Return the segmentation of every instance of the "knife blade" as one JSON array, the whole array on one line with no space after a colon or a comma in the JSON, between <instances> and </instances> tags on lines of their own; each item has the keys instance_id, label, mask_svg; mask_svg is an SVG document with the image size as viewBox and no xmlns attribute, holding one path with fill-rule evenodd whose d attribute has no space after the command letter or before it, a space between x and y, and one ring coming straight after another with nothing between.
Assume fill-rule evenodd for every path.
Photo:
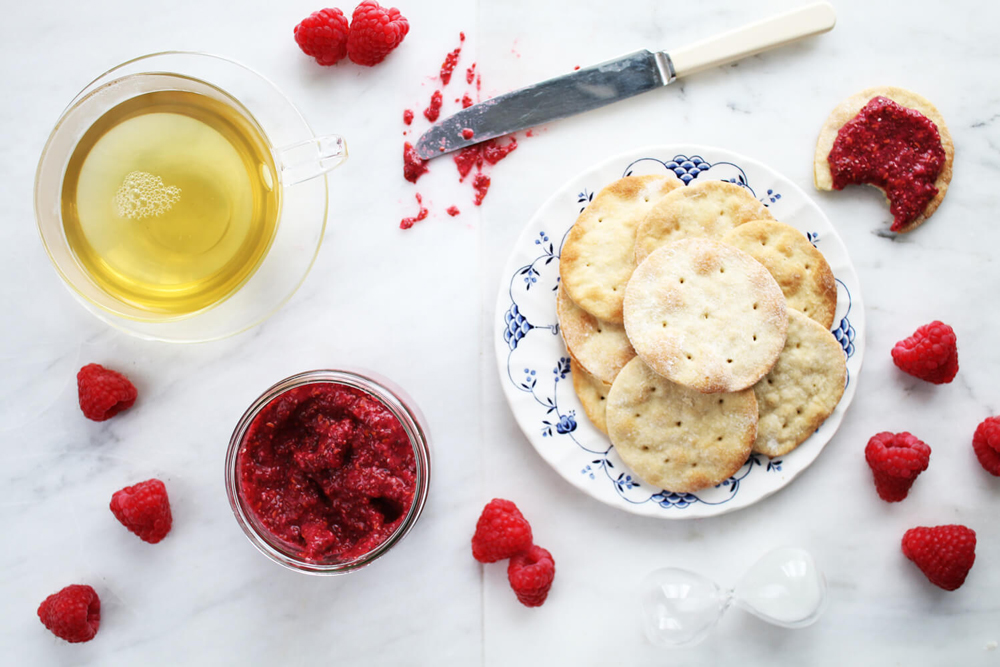
<instances>
[{"instance_id":1,"label":"knife blade","mask_svg":"<svg viewBox=\"0 0 1000 667\"><path fill-rule=\"evenodd\" d=\"M414 149L419 157L426 160L455 151L476 143L594 109L667 85L677 78L721 65L810 36L829 31L835 25L836 15L828 2L820 2L751 24L670 52L642 50L596 65L519 89L468 107L438 122L420 137Z\"/></svg>"},{"instance_id":2,"label":"knife blade","mask_svg":"<svg viewBox=\"0 0 1000 667\"><path fill-rule=\"evenodd\" d=\"M610 104L668 84L673 78L670 62L665 53L641 50L631 54L504 94L469 107L437 123L421 136L414 148L423 160L463 148L469 145ZM465 129L473 131L469 139L462 135Z\"/></svg>"}]
</instances>

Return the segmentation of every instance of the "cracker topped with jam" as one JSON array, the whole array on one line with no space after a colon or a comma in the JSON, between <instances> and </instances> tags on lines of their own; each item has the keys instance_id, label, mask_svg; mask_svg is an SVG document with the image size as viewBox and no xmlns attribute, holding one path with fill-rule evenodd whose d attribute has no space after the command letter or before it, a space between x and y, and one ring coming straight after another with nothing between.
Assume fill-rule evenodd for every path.
<instances>
[{"instance_id":1,"label":"cracker topped with jam","mask_svg":"<svg viewBox=\"0 0 1000 667\"><path fill-rule=\"evenodd\" d=\"M907 232L913 230L932 215L944 199L952 177L954 145L941 113L926 98L902 88L883 86L865 90L847 99L835 108L820 131L814 161L814 185L821 190L840 190L851 184L870 184L882 190L889 202L893 220L891 232Z\"/></svg>"}]
</instances>

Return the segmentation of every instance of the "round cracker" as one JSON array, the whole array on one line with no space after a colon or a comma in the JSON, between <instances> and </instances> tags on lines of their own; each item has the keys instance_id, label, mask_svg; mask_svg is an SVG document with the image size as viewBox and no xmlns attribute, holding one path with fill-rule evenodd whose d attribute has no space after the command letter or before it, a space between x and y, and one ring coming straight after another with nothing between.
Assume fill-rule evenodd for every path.
<instances>
[{"instance_id":1,"label":"round cracker","mask_svg":"<svg viewBox=\"0 0 1000 667\"><path fill-rule=\"evenodd\" d=\"M753 389L725 394L704 394L670 382L658 375L637 357L624 367L612 386L607 398L606 419L609 436L623 462L631 468L639 478L655 487L679 493L692 492L718 484L736 473L748 460L755 437L758 411Z\"/></svg>"},{"instance_id":2,"label":"round cracker","mask_svg":"<svg viewBox=\"0 0 1000 667\"><path fill-rule=\"evenodd\" d=\"M832 190L833 182L828 158L840 130L844 125L855 117L874 97L883 96L902 106L918 111L937 126L945 154L945 162L934 184L938 192L918 217L901 229L900 233L912 231L933 214L944 199L953 175L954 144L950 133L940 112L925 98L911 91L902 88L890 86L880 86L867 89L846 99L832 111L820 131L814 158L814 183L818 190Z\"/></svg>"},{"instance_id":3,"label":"round cracker","mask_svg":"<svg viewBox=\"0 0 1000 667\"><path fill-rule=\"evenodd\" d=\"M606 417L606 399L611 385L603 382L589 373L573 359L571 359L571 373L574 389L588 418L602 432L607 434Z\"/></svg>"},{"instance_id":4,"label":"round cracker","mask_svg":"<svg viewBox=\"0 0 1000 667\"><path fill-rule=\"evenodd\" d=\"M656 249L676 240L695 237L720 238L727 232L748 221L760 219L774 219L769 210L743 187L729 182L708 180L696 181L682 189L678 189L661 199L647 214L639 226L636 236L635 253L637 265Z\"/></svg>"},{"instance_id":5,"label":"round cracker","mask_svg":"<svg viewBox=\"0 0 1000 667\"><path fill-rule=\"evenodd\" d=\"M843 349L831 332L797 311L789 311L787 342L773 370L752 388L758 401L759 419L756 439L753 450L771 457L782 456L793 450L812 435L833 411L843 395L846 381L846 360Z\"/></svg>"},{"instance_id":6,"label":"round cracker","mask_svg":"<svg viewBox=\"0 0 1000 667\"><path fill-rule=\"evenodd\" d=\"M778 283L786 299L788 307L804 313L828 330L833 324L837 302L837 290L833 272L821 252L798 230L786 224L771 220L760 220L746 223L727 233L721 240L742 250L764 265Z\"/></svg>"},{"instance_id":7,"label":"round cracker","mask_svg":"<svg viewBox=\"0 0 1000 667\"><path fill-rule=\"evenodd\" d=\"M631 176L617 180L600 191L580 215L564 242L560 255L560 272L561 282L571 298L583 309L602 320L618 323L622 323L622 303L625 287L635 267L634 250L636 229L648 210L662 197L683 184L675 175Z\"/></svg>"},{"instance_id":8,"label":"round cracker","mask_svg":"<svg viewBox=\"0 0 1000 667\"><path fill-rule=\"evenodd\" d=\"M584 368L601 381L610 385L622 367L636 355L626 335L623 325L600 320L582 309L569 298L564 289L559 288L557 299L557 315L561 334L571 356Z\"/></svg>"},{"instance_id":9,"label":"round cracker","mask_svg":"<svg viewBox=\"0 0 1000 667\"><path fill-rule=\"evenodd\" d=\"M787 326L786 303L777 282L758 261L737 248L710 239L683 239L656 250L637 268L625 291L624 324L629 338L639 357L656 372L672 381L706 393L739 391L750 387L770 371L784 346Z\"/></svg>"}]
</instances>

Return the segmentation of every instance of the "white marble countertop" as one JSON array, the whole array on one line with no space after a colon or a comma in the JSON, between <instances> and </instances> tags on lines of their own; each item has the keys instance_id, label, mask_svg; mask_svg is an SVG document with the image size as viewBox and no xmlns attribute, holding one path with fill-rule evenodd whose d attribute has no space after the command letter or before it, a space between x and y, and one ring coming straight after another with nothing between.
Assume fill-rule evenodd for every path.
<instances>
[{"instance_id":1,"label":"white marble countertop","mask_svg":"<svg viewBox=\"0 0 1000 667\"><path fill-rule=\"evenodd\" d=\"M478 62L485 94L494 94L639 48L670 48L794 6L794 0L704 3L657 0L398 2L413 27L402 47L378 68L319 68L296 50L291 27L319 6L309 2L182 0L165 4L97 0L86 3L6 3L0 33L0 211L0 289L5 315L0 333L0 444L3 454L0 512L0 654L7 665L430 664L931 664L998 665L1000 633L1000 482L978 468L969 441L978 421L1000 411L996 244L1000 159L999 8L971 1L894 3L837 0L838 26L827 35L697 76L639 98L541 128L493 171L493 188L479 209L449 162L434 163L417 188L400 178L401 110L422 109L435 85L431 78L463 30L468 37L459 67ZM519 431L501 393L492 351L494 306L502 265L523 224L553 191L588 164L642 145L682 142L723 146L770 164L811 192L811 159L817 130L834 104L858 90L883 83L908 87L933 100L948 121L956 146L955 177L944 205L928 224L904 238L885 238L890 215L875 191L814 194L843 237L858 269L868 311L867 356L856 399L838 433L812 467L776 496L735 514L695 521L657 521L617 512L578 492L547 467ZM352 158L330 177L331 209L327 237L312 273L291 303L261 327L222 342L187 346L144 342L114 331L78 307L51 267L35 232L31 202L34 168L48 132L66 103L95 75L132 56L165 49L203 50L230 56L266 74L295 101L318 132L346 135ZM347 364L371 368L405 386L426 414L433 437L434 475L428 507L414 532L387 557L358 574L325 580L285 571L253 550L233 519L222 483L223 456L232 427L248 404L268 385L296 371ZM693 567L730 586L756 557L782 543L808 547L828 574L830 605L818 625L796 631L776 629L734 610L699 647L665 652L647 643L637 621L636 583L646 571L665 565ZM495 495L514 499L533 523L536 540L553 552L559 569L549 600L535 611L516 603L501 565L481 566L470 556L469 539L482 504ZM978 531L977 562L964 587L950 594L933 587L899 552L905 528L961 522ZM889 505L876 498L863 457L864 443L880 430L910 430L934 447L932 463L904 503ZM888 353L893 343L934 318L955 326L962 368L952 385L933 387L895 371ZM107 508L112 491L155 475L168 483L175 521L169 537L148 546L120 528ZM70 583L90 583L103 599L101 630L91 643L70 646L43 630L34 613L43 597ZM136 407L103 425L84 420L76 404L75 371L89 361L126 371L140 389ZM400 218L414 214L419 190L432 214L408 233L397 229ZM463 210L456 219L443 214L451 203ZM458 75L448 93L465 90Z\"/></svg>"}]
</instances>

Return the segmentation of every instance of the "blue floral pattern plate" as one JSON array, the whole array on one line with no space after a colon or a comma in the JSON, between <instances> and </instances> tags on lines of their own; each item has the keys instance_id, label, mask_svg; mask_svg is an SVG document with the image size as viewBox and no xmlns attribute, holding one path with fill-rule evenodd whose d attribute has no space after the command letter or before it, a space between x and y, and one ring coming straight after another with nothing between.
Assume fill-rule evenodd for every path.
<instances>
[{"instance_id":1,"label":"blue floral pattern plate","mask_svg":"<svg viewBox=\"0 0 1000 667\"><path fill-rule=\"evenodd\" d=\"M495 318L495 344L501 383L519 426L541 457L569 482L600 501L633 513L667 519L683 519L710 516L746 507L781 489L813 462L837 430L853 398L864 351L865 317L858 279L843 242L822 210L802 189L766 165L723 149L699 146L679 145L640 149L613 159L587 170L569 182L540 208L524 230L503 270ZM736 474L715 487L692 493L676 493L652 487L636 478L621 461L605 435L589 422L572 387L568 354L559 333L555 304L559 278L558 262L565 237L578 216L602 187L623 176L662 173L673 172L687 184L699 180L722 180L740 184L769 208L776 218L801 230L828 260L838 284L838 304L833 333L844 348L848 372L845 394L834 412L810 438L788 455L773 459L755 453Z\"/></svg>"}]
</instances>

